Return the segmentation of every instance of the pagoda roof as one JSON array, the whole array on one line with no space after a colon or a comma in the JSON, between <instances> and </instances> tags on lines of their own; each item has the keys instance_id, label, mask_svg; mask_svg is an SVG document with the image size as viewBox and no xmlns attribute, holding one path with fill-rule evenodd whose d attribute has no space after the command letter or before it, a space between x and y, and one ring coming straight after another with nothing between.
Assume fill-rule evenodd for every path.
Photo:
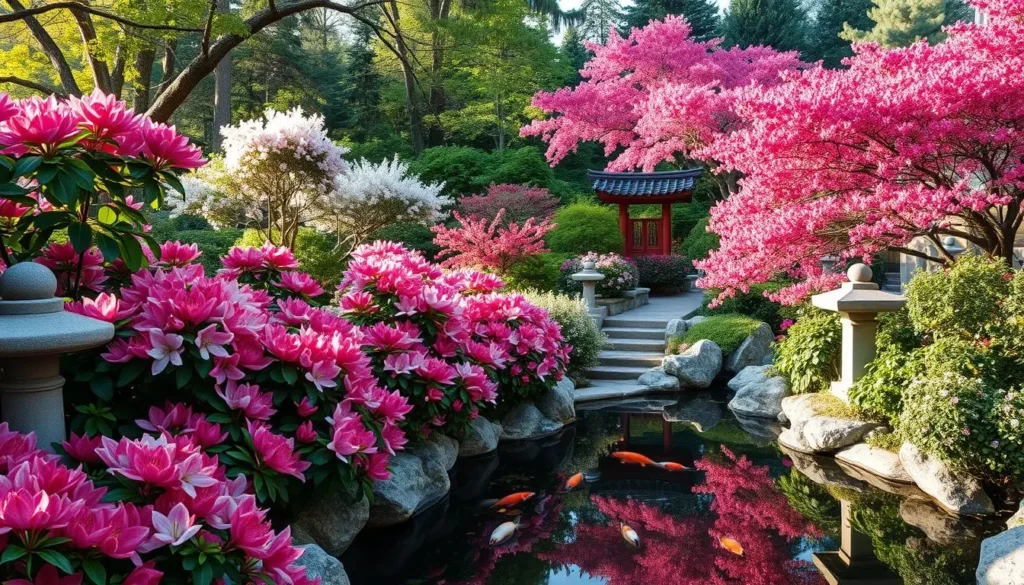
<instances>
[{"instance_id":1,"label":"pagoda roof","mask_svg":"<svg viewBox=\"0 0 1024 585\"><path fill-rule=\"evenodd\" d=\"M692 192L698 178L703 172L703 168L685 170L652 172L612 172L588 170L588 177L592 184L593 189L599 193L619 197L626 197L642 199L648 196L660 197Z\"/></svg>"}]
</instances>

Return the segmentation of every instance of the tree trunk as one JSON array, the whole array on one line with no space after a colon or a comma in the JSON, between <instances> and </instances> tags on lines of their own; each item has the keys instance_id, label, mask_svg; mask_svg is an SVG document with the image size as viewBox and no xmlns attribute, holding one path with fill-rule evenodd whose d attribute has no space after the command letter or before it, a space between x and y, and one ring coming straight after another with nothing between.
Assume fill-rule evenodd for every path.
<instances>
[{"instance_id":1,"label":"tree trunk","mask_svg":"<svg viewBox=\"0 0 1024 585\"><path fill-rule=\"evenodd\" d=\"M390 0L391 13L399 59L402 69L406 93L406 107L410 125L410 140L414 153L418 156L424 149L424 138L422 112L419 107L416 91L416 81L410 61L410 53L401 29L399 12L396 0Z\"/></svg>"},{"instance_id":2,"label":"tree trunk","mask_svg":"<svg viewBox=\"0 0 1024 585\"><path fill-rule=\"evenodd\" d=\"M75 79L71 68L63 53L50 35L35 17L24 17L25 23L56 71L64 92L68 95L80 96L82 93ZM18 0L6 0L14 11L25 10L24 5Z\"/></svg>"},{"instance_id":3,"label":"tree trunk","mask_svg":"<svg viewBox=\"0 0 1024 585\"><path fill-rule=\"evenodd\" d=\"M211 143L213 150L219 151L221 146L221 139L220 128L231 124L231 66L230 51L224 57L220 59L214 71L215 79L215 93L213 123ZM225 13L230 11L230 0L217 0L217 11Z\"/></svg>"},{"instance_id":4,"label":"tree trunk","mask_svg":"<svg viewBox=\"0 0 1024 585\"><path fill-rule=\"evenodd\" d=\"M150 105L150 91L152 80L152 69L155 58L155 50L152 49L140 50L136 57L135 66L138 77L133 85L134 91L134 98L133 107L136 112L146 111Z\"/></svg>"},{"instance_id":5,"label":"tree trunk","mask_svg":"<svg viewBox=\"0 0 1024 585\"><path fill-rule=\"evenodd\" d=\"M440 117L446 108L446 102L443 81L444 49L444 40L435 22L448 19L451 4L449 0L430 0L431 15L435 23L431 35L431 41L432 55L429 98L429 110L434 122L429 131L427 141L430 146L442 145L444 141L444 134L440 124Z\"/></svg>"},{"instance_id":6,"label":"tree trunk","mask_svg":"<svg viewBox=\"0 0 1024 585\"><path fill-rule=\"evenodd\" d=\"M124 75L126 63L126 59L125 55L126 51L123 46L119 44L115 51L115 55L113 67L111 73L111 92L121 99L124 83Z\"/></svg>"},{"instance_id":7,"label":"tree trunk","mask_svg":"<svg viewBox=\"0 0 1024 585\"><path fill-rule=\"evenodd\" d=\"M162 71L160 83L156 94L158 98L166 89L174 77L176 59L177 39L170 39L165 42L162 63Z\"/></svg>"},{"instance_id":8,"label":"tree trunk","mask_svg":"<svg viewBox=\"0 0 1024 585\"><path fill-rule=\"evenodd\" d=\"M85 56L93 75L95 87L106 93L111 92L111 82L109 70L106 63L93 54L92 47L97 38L94 25L91 16L87 13L79 10L71 9L72 14L79 29L83 44Z\"/></svg>"}]
</instances>

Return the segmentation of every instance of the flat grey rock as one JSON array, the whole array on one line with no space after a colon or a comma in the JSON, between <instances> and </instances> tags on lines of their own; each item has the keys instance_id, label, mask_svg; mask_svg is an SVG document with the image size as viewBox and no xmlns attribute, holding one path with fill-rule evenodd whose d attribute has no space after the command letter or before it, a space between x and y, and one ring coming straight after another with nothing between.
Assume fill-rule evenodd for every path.
<instances>
[{"instance_id":1,"label":"flat grey rock","mask_svg":"<svg viewBox=\"0 0 1024 585\"><path fill-rule=\"evenodd\" d=\"M501 426L483 417L482 415L473 420L464 437L459 443L458 458L477 456L496 451L502 430Z\"/></svg>"},{"instance_id":2,"label":"flat grey rock","mask_svg":"<svg viewBox=\"0 0 1024 585\"><path fill-rule=\"evenodd\" d=\"M501 422L502 431L501 440L522 440L540 438L555 433L563 427L562 423L548 419L533 403L523 403L515 407L505 415Z\"/></svg>"},{"instance_id":3,"label":"flat grey rock","mask_svg":"<svg viewBox=\"0 0 1024 585\"><path fill-rule=\"evenodd\" d=\"M698 432L704 432L718 425L722 418L722 408L720 404L705 397L698 397L688 401L665 407L662 412L663 419L668 422L680 422L692 424Z\"/></svg>"},{"instance_id":4,"label":"flat grey rock","mask_svg":"<svg viewBox=\"0 0 1024 585\"><path fill-rule=\"evenodd\" d=\"M784 429L778 438L778 441L781 446L794 451L805 454L812 455L814 454L814 450L804 443L801 435L791 429Z\"/></svg>"},{"instance_id":5,"label":"flat grey rock","mask_svg":"<svg viewBox=\"0 0 1024 585\"><path fill-rule=\"evenodd\" d=\"M691 328L695 325L708 320L708 316L695 316L684 321L686 325L687 329Z\"/></svg>"},{"instance_id":6,"label":"flat grey rock","mask_svg":"<svg viewBox=\"0 0 1024 585\"><path fill-rule=\"evenodd\" d=\"M777 376L757 381L751 382L741 388L729 403L729 408L738 414L748 416L776 420L782 409L782 401L789 393L789 386L784 378Z\"/></svg>"},{"instance_id":7,"label":"flat grey rock","mask_svg":"<svg viewBox=\"0 0 1024 585\"><path fill-rule=\"evenodd\" d=\"M297 540L300 532L308 538L299 539L301 544L308 543L316 544L328 554L334 556L339 556L347 550L358 533L367 523L370 513L370 503L360 490L336 488L332 489L316 490L310 500L301 507L294 525Z\"/></svg>"},{"instance_id":8,"label":"flat grey rock","mask_svg":"<svg viewBox=\"0 0 1024 585\"><path fill-rule=\"evenodd\" d=\"M682 388L706 388L711 384L721 369L722 363L722 352L717 344L709 340L700 340L679 355L667 356L663 361L662 366L665 372L678 378Z\"/></svg>"},{"instance_id":9,"label":"flat grey rock","mask_svg":"<svg viewBox=\"0 0 1024 585\"><path fill-rule=\"evenodd\" d=\"M642 386L647 387L654 391L678 391L680 388L680 382L678 378L665 372L663 368L659 367L650 370L641 375L637 382Z\"/></svg>"},{"instance_id":10,"label":"flat grey rock","mask_svg":"<svg viewBox=\"0 0 1024 585\"><path fill-rule=\"evenodd\" d=\"M816 452L828 452L852 445L861 441L866 434L879 426L877 423L848 419L821 416L818 416L795 423L791 428L802 437L804 443Z\"/></svg>"},{"instance_id":11,"label":"flat grey rock","mask_svg":"<svg viewBox=\"0 0 1024 585\"><path fill-rule=\"evenodd\" d=\"M977 480L961 472L955 471L938 458L922 451L909 442L905 442L898 453L905 469L921 490L933 498L948 511L958 514L994 514L994 505Z\"/></svg>"},{"instance_id":12,"label":"flat grey rock","mask_svg":"<svg viewBox=\"0 0 1024 585\"><path fill-rule=\"evenodd\" d=\"M979 564L976 573L977 585L1024 585L1024 527L1019 527L998 534L982 541Z\"/></svg>"},{"instance_id":13,"label":"flat grey rock","mask_svg":"<svg viewBox=\"0 0 1024 585\"><path fill-rule=\"evenodd\" d=\"M762 322L728 357L725 364L727 371L738 372L748 366L758 366L763 364L765 357L770 355L772 351L771 346L775 339L771 327L766 323Z\"/></svg>"},{"instance_id":14,"label":"flat grey rock","mask_svg":"<svg viewBox=\"0 0 1024 585\"><path fill-rule=\"evenodd\" d=\"M317 545L306 545L296 564L303 567L309 580L319 578L321 585L349 585L350 581L340 560L330 555Z\"/></svg>"},{"instance_id":15,"label":"flat grey rock","mask_svg":"<svg viewBox=\"0 0 1024 585\"><path fill-rule=\"evenodd\" d=\"M447 463L445 453L426 448L431 455L430 461L427 462L410 452L399 452L390 459L391 477L387 480L374 482L374 501L371 506L368 526L377 527L391 526L407 521L418 511L437 501L447 493L450 487L450 479L442 464Z\"/></svg>"},{"instance_id":16,"label":"flat grey rock","mask_svg":"<svg viewBox=\"0 0 1024 585\"><path fill-rule=\"evenodd\" d=\"M734 375L726 385L733 391L738 391L745 386L753 382L762 381L768 378L766 375L768 368L767 366L747 366Z\"/></svg>"},{"instance_id":17,"label":"flat grey rock","mask_svg":"<svg viewBox=\"0 0 1024 585\"><path fill-rule=\"evenodd\" d=\"M912 484L913 480L904 468L898 454L863 443L857 443L837 451L835 456L838 461L860 468L891 482L907 484Z\"/></svg>"},{"instance_id":18,"label":"flat grey rock","mask_svg":"<svg viewBox=\"0 0 1024 585\"><path fill-rule=\"evenodd\" d=\"M666 326L665 337L666 341L674 336L681 335L685 333L687 329L687 325L685 321L681 319L671 319Z\"/></svg>"},{"instance_id":19,"label":"flat grey rock","mask_svg":"<svg viewBox=\"0 0 1024 585\"><path fill-rule=\"evenodd\" d=\"M554 421L562 423L569 423L575 421L574 394L576 384L566 375L562 380L557 382L554 387L536 400L536 406L544 416Z\"/></svg>"},{"instance_id":20,"label":"flat grey rock","mask_svg":"<svg viewBox=\"0 0 1024 585\"><path fill-rule=\"evenodd\" d=\"M841 469L833 458L804 453L788 448L782 441L780 435L780 445L783 451L792 461L795 468L809 479L817 484L827 487L839 488L853 491L859 493L868 493L874 489L865 482L849 476Z\"/></svg>"}]
</instances>

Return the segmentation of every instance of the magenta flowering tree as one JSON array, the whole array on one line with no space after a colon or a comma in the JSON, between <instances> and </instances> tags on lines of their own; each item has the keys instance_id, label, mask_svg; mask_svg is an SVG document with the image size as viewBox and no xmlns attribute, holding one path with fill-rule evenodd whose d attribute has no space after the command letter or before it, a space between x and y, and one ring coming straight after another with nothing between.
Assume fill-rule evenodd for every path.
<instances>
[{"instance_id":1,"label":"magenta flowering tree","mask_svg":"<svg viewBox=\"0 0 1024 585\"><path fill-rule=\"evenodd\" d=\"M148 263L143 243L155 254L159 245L144 230L145 219L138 209L143 205L162 205L165 195L164 184L183 192L177 177L180 172L204 165L200 151L172 128L137 115L114 96L95 91L91 96L61 100L52 97L13 101L4 93L0 97L0 202L0 267L36 257L56 230L66 230L70 247L62 250L59 262L71 273L64 283L64 294L78 298L92 277L82 272L97 265L99 257L109 263L119 259L131 272ZM130 192L141 194L141 200L135 202Z\"/></svg>"},{"instance_id":2,"label":"magenta flowering tree","mask_svg":"<svg viewBox=\"0 0 1024 585\"><path fill-rule=\"evenodd\" d=\"M773 86L782 82L785 74L805 65L795 52L779 52L767 47L721 49L721 38L699 43L691 37L691 26L680 16L670 16L633 31L625 39L613 31L605 45L587 43L594 56L580 72L585 81L574 87L538 93L531 104L549 116L522 128L522 136L538 136L548 142L547 159L554 165L578 148L579 141L600 141L610 159L608 170L654 169L662 161L688 166L700 161L717 166L701 149L742 126L735 110L736 98L745 86ZM735 190L737 175L733 173L714 174L722 199Z\"/></svg>"},{"instance_id":3,"label":"magenta flowering tree","mask_svg":"<svg viewBox=\"0 0 1024 585\"><path fill-rule=\"evenodd\" d=\"M544 236L555 227L548 217L539 222L531 217L521 224L504 222L505 209L500 209L492 219L472 217L464 217L457 211L452 214L460 225L451 227L440 224L432 228L435 234L434 243L441 248L439 257L444 259L440 264L447 268L469 268L489 270L501 275L508 273L512 266L528 257L548 251L544 242Z\"/></svg>"},{"instance_id":4,"label":"magenta flowering tree","mask_svg":"<svg viewBox=\"0 0 1024 585\"><path fill-rule=\"evenodd\" d=\"M826 254L854 260L887 248L946 265L953 259L941 242L947 236L959 237L994 257L1012 261L1015 236L1024 219L1020 209L1024 198L1024 145L1019 137L1024 121L1024 81L1018 73L1024 64L1024 9L1018 1L973 2L991 17L986 25L961 24L948 29L948 39L932 47L924 42L905 48L887 49L861 44L842 70L811 69L778 87L746 90L737 107L745 128L709 147L707 153L745 176L740 193L712 211L711 230L721 235L721 248L699 265L708 273L702 286L724 289L726 295L784 272L798 280L797 286L779 291L776 298L787 303L799 301L809 293L833 286L839 276L821 273L819 258ZM930 244L933 249L908 245L916 238Z\"/></svg>"},{"instance_id":5,"label":"magenta flowering tree","mask_svg":"<svg viewBox=\"0 0 1024 585\"><path fill-rule=\"evenodd\" d=\"M553 217L560 204L559 200L548 189L523 185L505 184L489 185L485 194L467 196L458 200L458 209L463 216L478 219L493 220L500 212L504 211L503 219L506 223L513 222L521 225L531 218L542 221Z\"/></svg>"}]
</instances>

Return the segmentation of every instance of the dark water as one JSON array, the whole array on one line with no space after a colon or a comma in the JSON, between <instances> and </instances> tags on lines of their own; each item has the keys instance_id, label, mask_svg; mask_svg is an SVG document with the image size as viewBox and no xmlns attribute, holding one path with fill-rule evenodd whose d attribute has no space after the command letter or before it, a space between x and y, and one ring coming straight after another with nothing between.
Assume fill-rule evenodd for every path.
<instances>
[{"instance_id":1,"label":"dark water","mask_svg":"<svg viewBox=\"0 0 1024 585\"><path fill-rule=\"evenodd\" d=\"M737 420L724 405L725 393L713 392L679 401L652 399L582 407L577 424L548 439L502 446L497 454L459 462L452 471L452 493L401 527L364 531L341 559L354 585L569 585L592 584L625 585L769 585L826 584L820 566L833 573L840 583L928 585L965 585L973 583L980 539L999 530L999 525L947 516L910 487L887 484L839 467L834 460L783 453L774 442L778 425L755 419ZM621 463L608 455L617 450L638 452L657 462L672 461L687 467L681 472ZM502 512L487 507L485 502L524 490L538 494L520 507ZM518 519L519 528L512 540L492 549L487 541L500 523ZM568 476L586 471L589 479L570 492L560 489ZM642 544L633 549L620 534L620 522L636 530ZM742 556L726 549L721 539L734 539L742 548ZM844 517L851 526L844 541L841 528Z\"/></svg>"}]
</instances>

